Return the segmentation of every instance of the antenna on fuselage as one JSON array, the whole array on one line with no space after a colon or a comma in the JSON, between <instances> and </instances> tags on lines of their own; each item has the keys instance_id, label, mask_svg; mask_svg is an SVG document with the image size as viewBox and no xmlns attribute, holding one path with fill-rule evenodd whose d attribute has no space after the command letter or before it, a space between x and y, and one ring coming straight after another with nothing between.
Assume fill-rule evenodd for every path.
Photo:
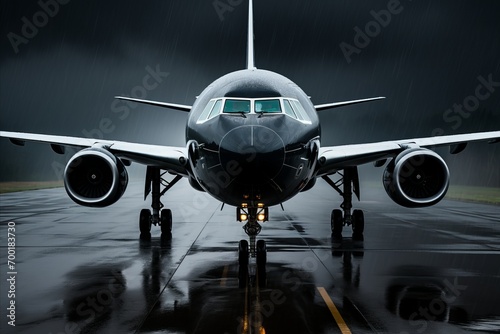
<instances>
[{"instance_id":1,"label":"antenna on fuselage","mask_svg":"<svg viewBox=\"0 0 500 334\"><path fill-rule=\"evenodd\" d=\"M248 26L248 33L247 40L248 38L247 51L247 69L250 70L256 69L254 61L254 41L253 20L253 1L249 0Z\"/></svg>"}]
</instances>

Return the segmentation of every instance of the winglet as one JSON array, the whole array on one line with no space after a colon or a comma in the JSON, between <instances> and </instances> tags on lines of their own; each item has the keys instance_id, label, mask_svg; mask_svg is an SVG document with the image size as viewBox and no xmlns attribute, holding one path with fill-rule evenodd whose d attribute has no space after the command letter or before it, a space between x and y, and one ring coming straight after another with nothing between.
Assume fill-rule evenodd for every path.
<instances>
[{"instance_id":1,"label":"winglet","mask_svg":"<svg viewBox=\"0 0 500 334\"><path fill-rule=\"evenodd\" d=\"M163 102L147 100L126 97L116 96L113 98L121 100L134 102L151 105L160 107L164 108L168 108L182 111L189 112L192 108L192 106L176 104Z\"/></svg>"},{"instance_id":2,"label":"winglet","mask_svg":"<svg viewBox=\"0 0 500 334\"><path fill-rule=\"evenodd\" d=\"M248 70L252 70L256 69L254 59L254 41L253 20L253 1L249 0L248 26L247 47L247 68Z\"/></svg>"}]
</instances>

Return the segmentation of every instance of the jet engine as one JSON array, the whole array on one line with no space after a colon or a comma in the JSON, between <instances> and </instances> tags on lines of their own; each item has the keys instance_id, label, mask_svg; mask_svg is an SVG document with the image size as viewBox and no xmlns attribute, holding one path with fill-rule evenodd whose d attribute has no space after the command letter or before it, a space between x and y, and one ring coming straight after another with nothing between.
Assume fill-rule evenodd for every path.
<instances>
[{"instance_id":1,"label":"jet engine","mask_svg":"<svg viewBox=\"0 0 500 334\"><path fill-rule=\"evenodd\" d=\"M449 170L444 160L436 153L428 149L414 148L402 152L388 164L383 175L383 182L385 190L391 199L400 205L407 207L424 207L433 205L439 202L445 195L448 189L449 181Z\"/></svg>"},{"instance_id":2,"label":"jet engine","mask_svg":"<svg viewBox=\"0 0 500 334\"><path fill-rule=\"evenodd\" d=\"M105 149L92 147L81 151L77 153L71 158L66 167L64 173L64 182L66 190L70 198L76 203L84 206L97 207L103 207L111 205L121 198L126 189L128 182L128 175L125 167L121 160Z\"/></svg>"}]
</instances>

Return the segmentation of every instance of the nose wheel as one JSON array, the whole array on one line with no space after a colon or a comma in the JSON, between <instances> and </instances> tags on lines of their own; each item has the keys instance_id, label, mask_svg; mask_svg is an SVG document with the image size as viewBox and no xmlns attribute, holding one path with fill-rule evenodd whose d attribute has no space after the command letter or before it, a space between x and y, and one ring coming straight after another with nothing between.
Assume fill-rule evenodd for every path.
<instances>
[{"instance_id":1,"label":"nose wheel","mask_svg":"<svg viewBox=\"0 0 500 334\"><path fill-rule=\"evenodd\" d=\"M265 240L258 240L256 244L255 251L255 255L251 256L250 247L247 240L240 240L238 248L238 258L240 266L248 266L250 257L255 257L256 261L258 267L265 267L267 260L267 246Z\"/></svg>"},{"instance_id":2,"label":"nose wheel","mask_svg":"<svg viewBox=\"0 0 500 334\"><path fill-rule=\"evenodd\" d=\"M257 235L259 234L262 228L257 219L257 209L248 208L245 214L247 215L248 221L243 228L245 232L249 237L249 241L245 240L240 240L238 247L238 254L240 287L244 287L249 282L255 281L252 279L255 278L258 285L264 287L266 283L267 246L265 240L256 240ZM255 258L256 267L255 270L255 276L249 276L249 266L251 258ZM239 208L237 212L238 216L238 220L241 220L241 209ZM266 217L260 217L267 221L267 209L261 211L265 213Z\"/></svg>"}]
</instances>

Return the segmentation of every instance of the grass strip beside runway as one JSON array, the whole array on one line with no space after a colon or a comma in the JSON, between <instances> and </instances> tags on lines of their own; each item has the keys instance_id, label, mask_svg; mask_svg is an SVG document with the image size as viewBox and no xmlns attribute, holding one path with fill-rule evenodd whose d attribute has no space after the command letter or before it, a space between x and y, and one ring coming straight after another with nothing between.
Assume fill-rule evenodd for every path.
<instances>
[{"instance_id":1,"label":"grass strip beside runway","mask_svg":"<svg viewBox=\"0 0 500 334\"><path fill-rule=\"evenodd\" d=\"M64 185L62 180L60 181L47 181L39 182L35 181L29 182L31 181L21 182L0 182L0 194L7 193L32 190L45 189L63 187Z\"/></svg>"},{"instance_id":2,"label":"grass strip beside runway","mask_svg":"<svg viewBox=\"0 0 500 334\"><path fill-rule=\"evenodd\" d=\"M465 186L455 185L451 185L446 196L447 199L452 199L473 202L492 204L496 205L500 205L500 188L488 187Z\"/></svg>"},{"instance_id":3,"label":"grass strip beside runway","mask_svg":"<svg viewBox=\"0 0 500 334\"><path fill-rule=\"evenodd\" d=\"M473 186L451 185L445 198L470 202L485 203L489 204L500 205L500 187L483 187ZM44 181L40 182L34 181L12 182L0 182L0 194L31 190L55 188L64 186L62 179L61 181ZM361 187L365 186L372 187L383 187L380 185L376 185L372 182L368 182L361 185Z\"/></svg>"}]
</instances>

